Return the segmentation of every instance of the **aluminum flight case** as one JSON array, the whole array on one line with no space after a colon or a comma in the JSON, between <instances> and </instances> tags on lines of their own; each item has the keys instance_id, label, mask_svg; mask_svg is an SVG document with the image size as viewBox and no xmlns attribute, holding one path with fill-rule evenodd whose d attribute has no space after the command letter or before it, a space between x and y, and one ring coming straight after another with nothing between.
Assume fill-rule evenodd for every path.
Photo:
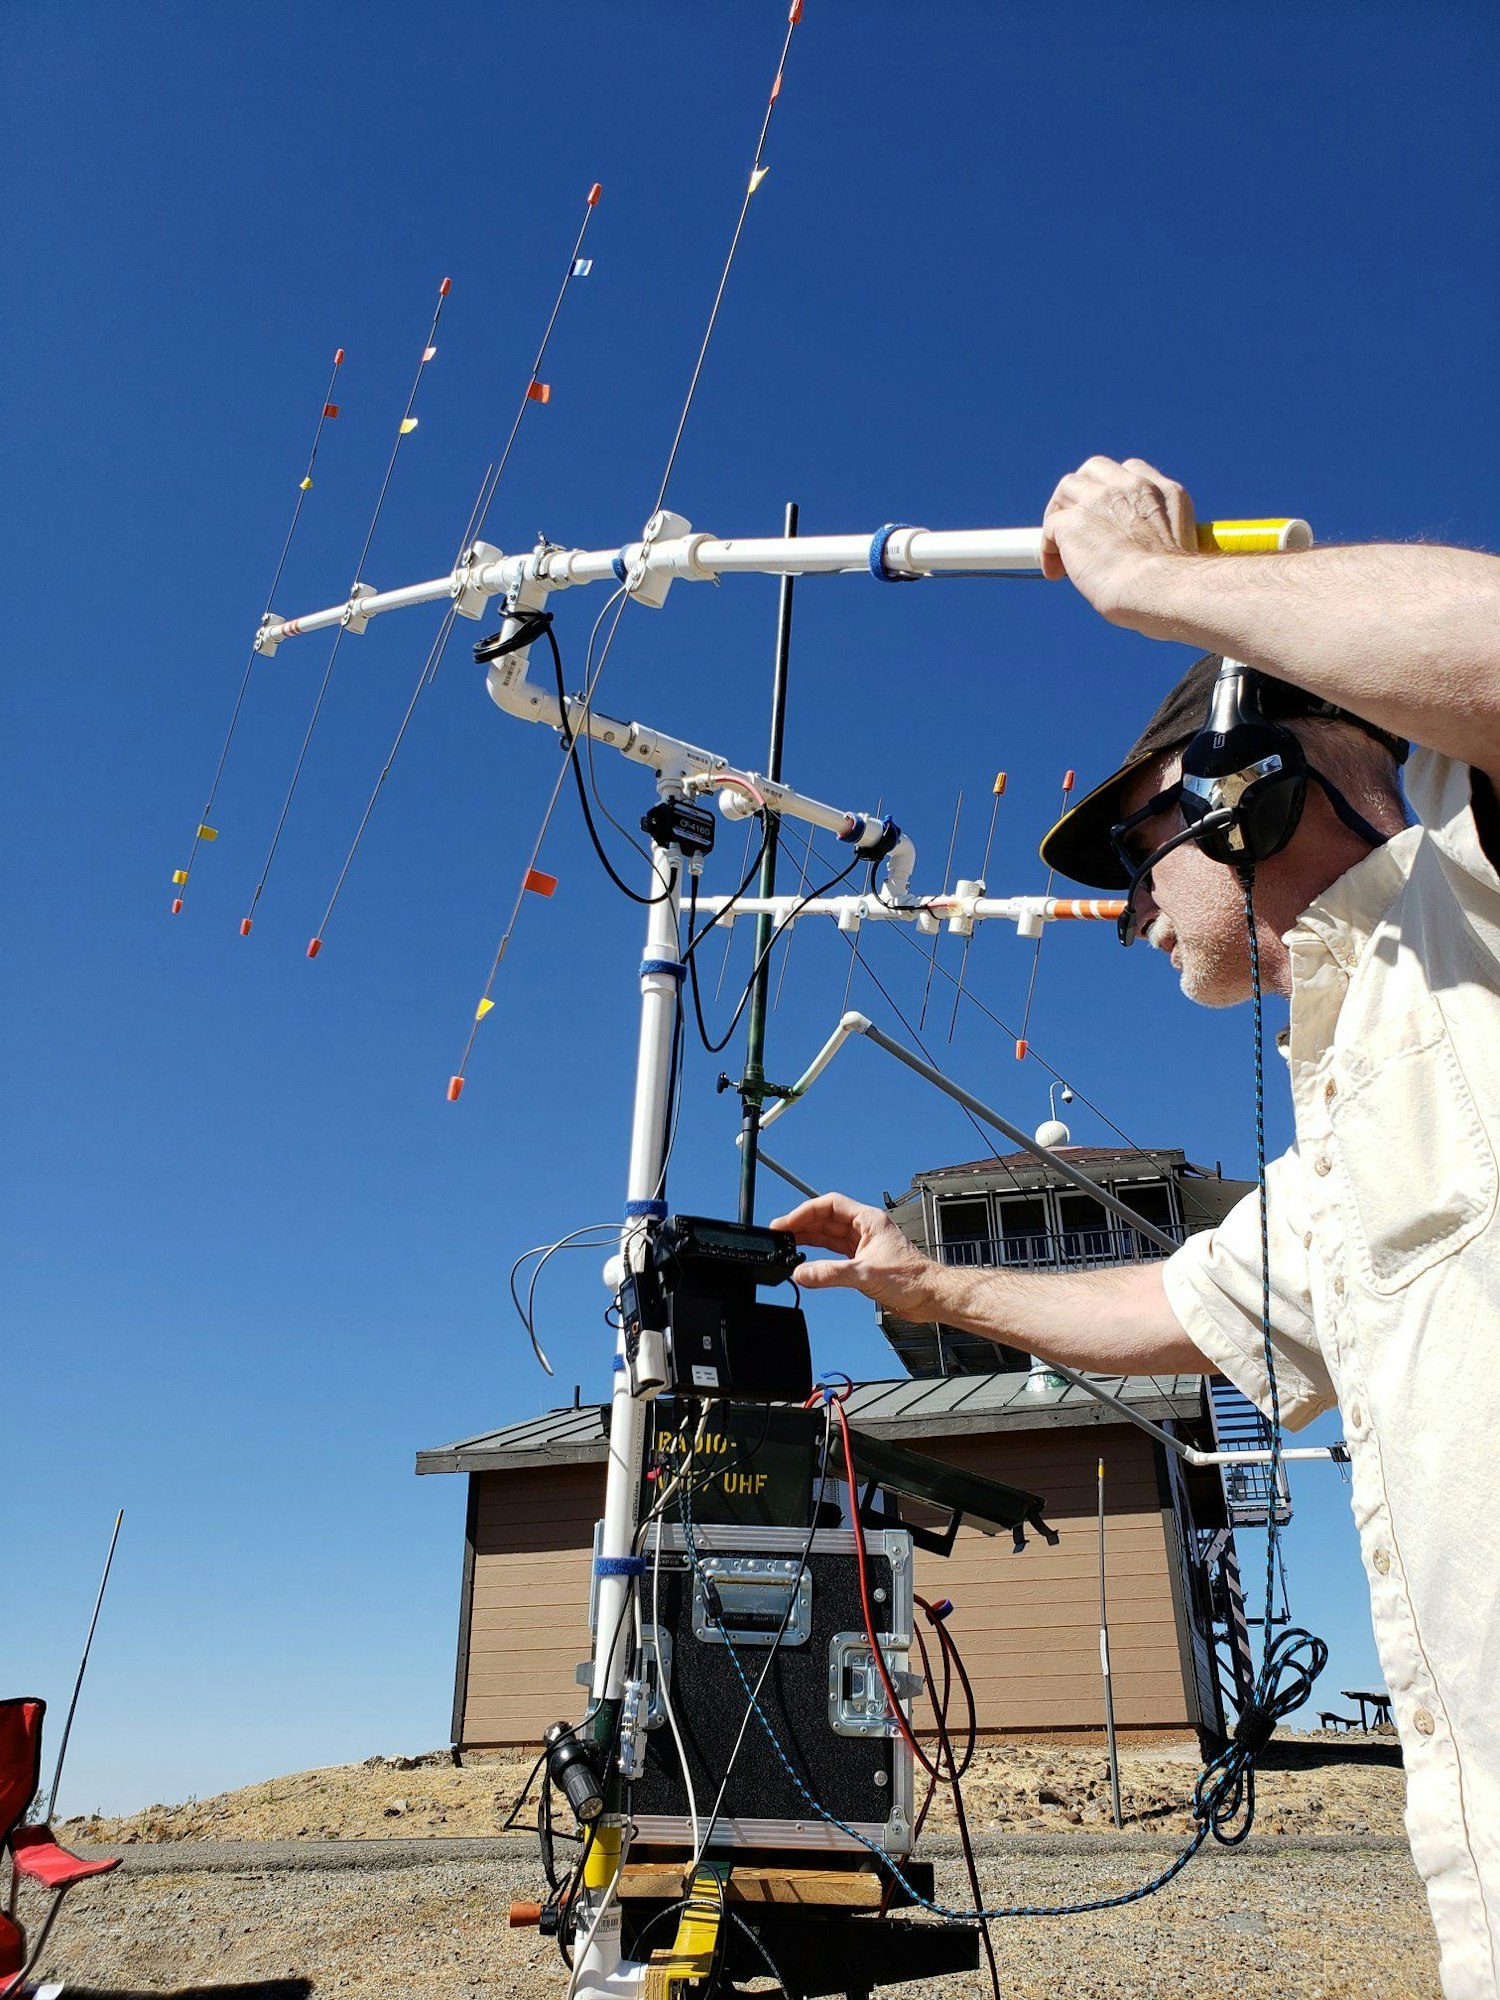
<instances>
[{"instance_id":1,"label":"aluminum flight case","mask_svg":"<svg viewBox=\"0 0 1500 2000\"><path fill-rule=\"evenodd\" d=\"M663 1695L670 1700L702 1820L710 1815L732 1758L729 1780L710 1845L714 1848L865 1853L863 1842L825 1819L800 1791L791 1771L826 1811L892 1855L907 1855L913 1845L913 1759L892 1718L871 1654L861 1608L853 1531L820 1529L809 1542L806 1528L693 1525L697 1577L687 1559L682 1525L663 1523L658 1574L655 1530L646 1537L640 1602L650 1695L644 1734L644 1769L631 1788L628 1808L638 1843L692 1849L687 1790ZM894 1683L907 1711L922 1682L911 1671L914 1567L911 1536L889 1528L865 1533L873 1620ZM778 1744L753 1712L701 1579L711 1575L746 1680L755 1688L783 1615L786 1624L758 1698Z\"/></svg>"}]
</instances>

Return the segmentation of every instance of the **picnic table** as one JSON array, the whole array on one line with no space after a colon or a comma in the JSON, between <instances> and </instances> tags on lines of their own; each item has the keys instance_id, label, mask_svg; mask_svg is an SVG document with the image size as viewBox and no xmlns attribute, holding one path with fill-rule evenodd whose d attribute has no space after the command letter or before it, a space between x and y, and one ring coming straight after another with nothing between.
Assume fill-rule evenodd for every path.
<instances>
[{"instance_id":1,"label":"picnic table","mask_svg":"<svg viewBox=\"0 0 1500 2000\"><path fill-rule=\"evenodd\" d=\"M1384 1691L1341 1690L1345 1698L1359 1704L1361 1729L1392 1725L1392 1703L1390 1695ZM1374 1720L1373 1725L1366 1721L1367 1705L1373 1712Z\"/></svg>"}]
</instances>

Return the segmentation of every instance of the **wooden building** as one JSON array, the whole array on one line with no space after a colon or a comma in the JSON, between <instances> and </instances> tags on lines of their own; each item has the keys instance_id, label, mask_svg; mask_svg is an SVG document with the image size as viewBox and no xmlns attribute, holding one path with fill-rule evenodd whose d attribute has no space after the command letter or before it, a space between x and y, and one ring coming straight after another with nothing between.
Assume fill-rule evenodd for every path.
<instances>
[{"instance_id":1,"label":"wooden building","mask_svg":"<svg viewBox=\"0 0 1500 2000\"><path fill-rule=\"evenodd\" d=\"M1098 1463L1104 1462L1106 1576L1116 1717L1122 1735L1191 1734L1217 1742L1247 1682L1249 1647L1236 1570L1234 1528L1263 1520L1270 1500L1261 1468L1198 1471L1113 1410L1015 1353L946 1329L883 1319L885 1333L911 1375L857 1386L847 1410L855 1428L1042 1495L1055 1546L1031 1535L1023 1549L965 1523L948 1558L918 1551L918 1592L954 1600L953 1629L972 1677L986 1735L1093 1735L1104 1726L1099 1644ZM466 1475L468 1499L452 1729L457 1753L536 1744L548 1724L581 1711L577 1669L591 1651L587 1618L593 1527L603 1508L609 1406L563 1409L417 1455L418 1473ZM1075 1194L1024 1154L921 1174L891 1212L913 1238L948 1261L1066 1267L1161 1255L1151 1243L1068 1200ZM1201 1447L1259 1444L1262 1421L1238 1393L1193 1375L1100 1381L1133 1414ZM1191 1170L1180 1154L1090 1152L1084 1170L1144 1197L1142 1209L1174 1235L1218 1218L1243 1189Z\"/></svg>"}]
</instances>

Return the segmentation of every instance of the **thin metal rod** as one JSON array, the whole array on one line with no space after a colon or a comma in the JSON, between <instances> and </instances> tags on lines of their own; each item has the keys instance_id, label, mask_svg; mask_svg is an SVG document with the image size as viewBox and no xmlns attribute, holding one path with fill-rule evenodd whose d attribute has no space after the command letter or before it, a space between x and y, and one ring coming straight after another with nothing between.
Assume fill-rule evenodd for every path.
<instances>
[{"instance_id":1,"label":"thin metal rod","mask_svg":"<svg viewBox=\"0 0 1500 2000\"><path fill-rule=\"evenodd\" d=\"M753 964L757 969L752 982L747 1023L745 1062L741 1086L742 1118L739 1199L739 1221L749 1225L754 1219L758 1133L761 1119L767 1004L770 974L769 947L774 928L770 912L762 911L756 918ZM786 700L794 578L784 574L779 587L767 777L779 783L782 776ZM765 838L759 871L758 894L763 899L774 897L779 830L778 816L768 812L765 821ZM799 509L795 502L786 503L784 534L789 540L798 534Z\"/></svg>"},{"instance_id":2,"label":"thin metal rod","mask_svg":"<svg viewBox=\"0 0 1500 2000\"><path fill-rule=\"evenodd\" d=\"M117 1513L103 1570L63 1731L49 1799L46 1818L50 1824L55 1808L65 1757L93 1640L123 1520L123 1508Z\"/></svg>"},{"instance_id":3,"label":"thin metal rod","mask_svg":"<svg viewBox=\"0 0 1500 2000\"><path fill-rule=\"evenodd\" d=\"M816 1199L820 1191L766 1152L763 1147L758 1149L758 1162L808 1199Z\"/></svg>"},{"instance_id":4,"label":"thin metal rod","mask_svg":"<svg viewBox=\"0 0 1500 2000\"><path fill-rule=\"evenodd\" d=\"M1122 1201L1105 1186L1088 1178L1053 1150L1041 1144L952 1080L869 1022L864 1022L859 1031L982 1121L988 1124L1075 1186L1095 1197L1101 1205L1170 1255L1180 1247L1175 1240Z\"/></svg>"},{"instance_id":5,"label":"thin metal rod","mask_svg":"<svg viewBox=\"0 0 1500 2000\"><path fill-rule=\"evenodd\" d=\"M1106 1585L1105 1542L1105 1464L1102 1455L1098 1461L1098 1570L1101 1668L1103 1679L1107 1739L1114 1824L1119 1831L1123 1826L1120 1792L1118 1753L1109 1651Z\"/></svg>"}]
</instances>

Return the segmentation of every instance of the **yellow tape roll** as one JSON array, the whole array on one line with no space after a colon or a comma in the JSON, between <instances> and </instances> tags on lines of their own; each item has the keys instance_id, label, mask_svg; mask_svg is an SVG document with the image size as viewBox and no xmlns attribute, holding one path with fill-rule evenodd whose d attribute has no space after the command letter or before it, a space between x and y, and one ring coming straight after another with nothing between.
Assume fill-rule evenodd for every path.
<instances>
[{"instance_id":1,"label":"yellow tape roll","mask_svg":"<svg viewBox=\"0 0 1500 2000\"><path fill-rule=\"evenodd\" d=\"M1313 538L1309 524L1299 518L1224 520L1198 524L1197 541L1200 552L1239 555L1304 550L1312 546Z\"/></svg>"}]
</instances>

